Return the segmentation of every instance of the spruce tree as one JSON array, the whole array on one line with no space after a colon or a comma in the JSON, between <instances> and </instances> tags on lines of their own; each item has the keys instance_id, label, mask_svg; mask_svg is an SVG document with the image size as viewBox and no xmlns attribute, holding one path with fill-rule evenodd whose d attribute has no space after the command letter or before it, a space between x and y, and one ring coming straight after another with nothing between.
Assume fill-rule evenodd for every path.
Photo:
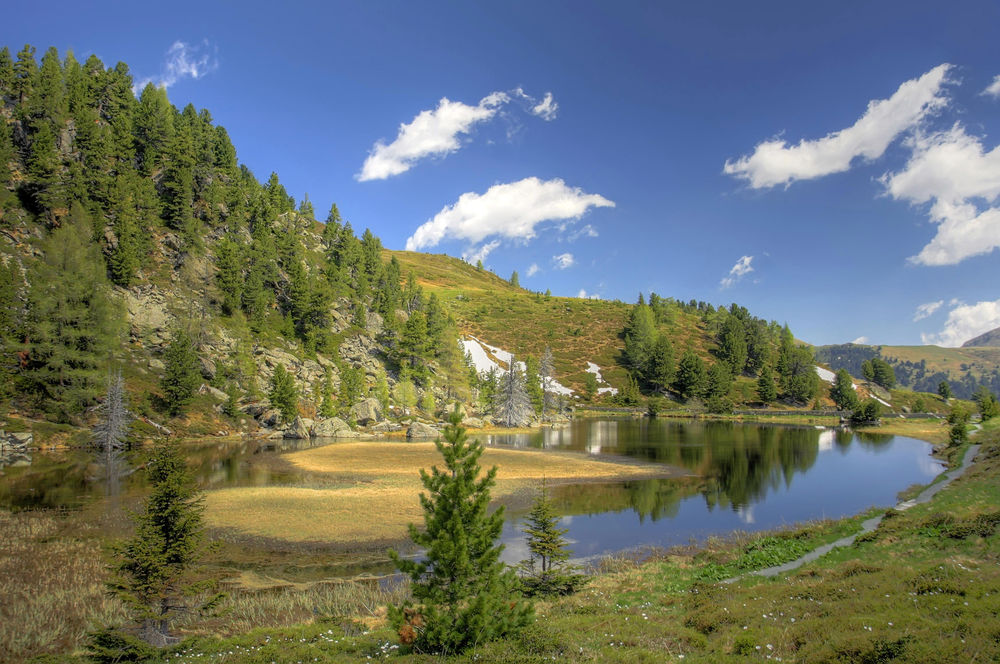
<instances>
[{"instance_id":1,"label":"spruce tree","mask_svg":"<svg viewBox=\"0 0 1000 664\"><path fill-rule=\"evenodd\" d=\"M765 364L762 368L757 383L757 390L758 398L765 404L769 404L776 400L777 396L777 388L775 384L774 377L770 365Z\"/></svg>"},{"instance_id":2,"label":"spruce tree","mask_svg":"<svg viewBox=\"0 0 1000 664\"><path fill-rule=\"evenodd\" d=\"M114 577L109 587L131 610L134 617L141 625L140 637L152 645L163 646L175 641L168 636L171 619L179 612L189 607L183 599L206 586L191 581L191 568L201 554L203 537L203 503L176 443L164 440L157 443L147 469L152 489L142 510L135 514L135 531L132 537L115 548Z\"/></svg>"},{"instance_id":3,"label":"spruce tree","mask_svg":"<svg viewBox=\"0 0 1000 664\"><path fill-rule=\"evenodd\" d=\"M582 582L584 577L573 572L574 567L566 564L571 554L565 536L569 529L558 527L559 517L548 495L547 488L544 483L526 519L526 525L522 528L527 537L527 544L529 551L529 558L520 564L523 571L522 585L527 595L538 595L567 594L576 590Z\"/></svg>"},{"instance_id":4,"label":"spruce tree","mask_svg":"<svg viewBox=\"0 0 1000 664\"><path fill-rule=\"evenodd\" d=\"M191 339L183 329L178 328L174 332L164 353L165 370L160 385L164 395L164 400L168 413L173 416L179 415L193 398L201 379L197 354Z\"/></svg>"},{"instance_id":5,"label":"spruce tree","mask_svg":"<svg viewBox=\"0 0 1000 664\"><path fill-rule=\"evenodd\" d=\"M704 363L699 356L689 349L682 357L678 365L673 387L685 400L702 396L707 378Z\"/></svg>"},{"instance_id":6,"label":"spruce tree","mask_svg":"<svg viewBox=\"0 0 1000 664\"><path fill-rule=\"evenodd\" d=\"M950 385L946 380L941 380L938 386L938 394L946 403L953 395Z\"/></svg>"},{"instance_id":7,"label":"spruce tree","mask_svg":"<svg viewBox=\"0 0 1000 664\"><path fill-rule=\"evenodd\" d=\"M272 407L278 409L281 413L282 422L288 423L296 418L298 405L298 395L293 376L287 372L283 364L277 364L271 379L271 387L268 396Z\"/></svg>"},{"instance_id":8,"label":"spruce tree","mask_svg":"<svg viewBox=\"0 0 1000 664\"><path fill-rule=\"evenodd\" d=\"M390 617L403 642L422 652L452 654L507 635L526 625L531 617L531 607L515 595L516 577L499 558L504 547L496 543L504 523L504 507L489 513L490 491L495 484L496 466L482 475L479 460L485 448L481 442L468 439L456 409L444 431L445 443L438 439L435 444L444 461L445 469L432 467L430 473L421 469L421 480L426 490L420 497L425 526L422 531L410 523L410 538L425 551L421 560L404 559L392 550L390 554L397 567L411 578L411 591L415 601L391 609Z\"/></svg>"},{"instance_id":9,"label":"spruce tree","mask_svg":"<svg viewBox=\"0 0 1000 664\"><path fill-rule=\"evenodd\" d=\"M837 371L834 384L830 388L830 397L835 403L840 410L853 410L858 404L858 398L853 386L851 378L848 372L844 368Z\"/></svg>"}]
</instances>

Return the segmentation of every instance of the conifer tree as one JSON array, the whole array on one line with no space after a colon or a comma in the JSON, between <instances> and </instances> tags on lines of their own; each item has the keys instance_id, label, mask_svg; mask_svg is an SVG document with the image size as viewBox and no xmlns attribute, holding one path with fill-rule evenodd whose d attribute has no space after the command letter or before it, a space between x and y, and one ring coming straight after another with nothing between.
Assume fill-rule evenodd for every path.
<instances>
[{"instance_id":1,"label":"conifer tree","mask_svg":"<svg viewBox=\"0 0 1000 664\"><path fill-rule=\"evenodd\" d=\"M599 386L597 381L596 374L589 372L588 371L584 377L584 393L588 400L593 400L598 393Z\"/></svg>"},{"instance_id":2,"label":"conifer tree","mask_svg":"<svg viewBox=\"0 0 1000 664\"><path fill-rule=\"evenodd\" d=\"M536 498L527 517L523 530L527 537L527 544L530 557L519 565L523 571L522 585L527 595L540 595L567 594L575 591L585 578L581 574L573 573L574 567L567 564L571 554L565 535L570 529L558 527L559 517L548 495L545 483Z\"/></svg>"},{"instance_id":3,"label":"conifer tree","mask_svg":"<svg viewBox=\"0 0 1000 664\"><path fill-rule=\"evenodd\" d=\"M938 386L938 393L944 401L948 401L953 395L950 385L946 380L941 380Z\"/></svg>"},{"instance_id":4,"label":"conifer tree","mask_svg":"<svg viewBox=\"0 0 1000 664\"><path fill-rule=\"evenodd\" d=\"M770 365L765 364L762 368L757 383L757 391L758 397L763 403L768 404L773 402L777 397L777 388L775 384L774 377Z\"/></svg>"},{"instance_id":5,"label":"conifer tree","mask_svg":"<svg viewBox=\"0 0 1000 664\"><path fill-rule=\"evenodd\" d=\"M176 641L168 636L171 621L176 614L189 608L184 599L206 586L191 580L191 568L202 552L203 532L203 503L176 443L163 440L156 444L147 470L152 490L142 510L135 514L135 531L133 536L115 549L114 577L109 587L131 610L134 617L141 625L140 637L151 645L163 646ZM215 597L202 608L219 599Z\"/></svg>"},{"instance_id":6,"label":"conifer tree","mask_svg":"<svg viewBox=\"0 0 1000 664\"><path fill-rule=\"evenodd\" d=\"M543 392L542 405L542 414L553 405L554 398L554 394L551 390L554 379L555 368L553 355L550 347L546 346L541 357L539 368L539 375Z\"/></svg>"},{"instance_id":7,"label":"conifer tree","mask_svg":"<svg viewBox=\"0 0 1000 664\"><path fill-rule=\"evenodd\" d=\"M164 402L170 415L177 416L193 398L201 379L197 354L190 336L182 329L178 328L174 332L164 353L165 370L160 385L164 395Z\"/></svg>"},{"instance_id":8,"label":"conifer tree","mask_svg":"<svg viewBox=\"0 0 1000 664\"><path fill-rule=\"evenodd\" d=\"M516 288L520 288L518 271L513 271L509 281L510 285Z\"/></svg>"},{"instance_id":9,"label":"conifer tree","mask_svg":"<svg viewBox=\"0 0 1000 664\"><path fill-rule=\"evenodd\" d=\"M95 447L105 452L106 458L110 458L114 451L124 448L126 444L130 427L133 417L128 408L128 400L123 377L119 369L109 374L105 396L104 400L98 405L98 421L92 431L92 441Z\"/></svg>"},{"instance_id":10,"label":"conifer tree","mask_svg":"<svg viewBox=\"0 0 1000 664\"><path fill-rule=\"evenodd\" d=\"M271 406L281 411L281 419L285 424L295 419L298 407L298 392L292 375L288 373L283 364L277 364L271 379L271 386L268 396Z\"/></svg>"},{"instance_id":11,"label":"conifer tree","mask_svg":"<svg viewBox=\"0 0 1000 664\"><path fill-rule=\"evenodd\" d=\"M410 538L426 552L420 560L404 559L393 550L389 553L400 571L410 576L412 594L416 602L391 609L390 617L403 642L422 652L453 654L514 632L527 624L531 616L531 607L515 595L516 577L499 559L504 546L495 543L503 527L504 507L489 514L490 489L495 485L496 467L481 475L479 459L484 449L482 442L469 440L460 424L461 416L456 409L444 431L445 443L438 439L435 444L444 461L445 469L432 467L430 473L421 469L421 480L427 492L419 495L424 514L424 531L410 524Z\"/></svg>"},{"instance_id":12,"label":"conifer tree","mask_svg":"<svg viewBox=\"0 0 1000 664\"><path fill-rule=\"evenodd\" d=\"M703 360L689 348L682 357L678 365L673 387L685 400L702 396L707 377Z\"/></svg>"},{"instance_id":13,"label":"conifer tree","mask_svg":"<svg viewBox=\"0 0 1000 664\"><path fill-rule=\"evenodd\" d=\"M531 404L524 383L524 378L516 363L514 356L512 355L509 362L509 369L501 376L494 398L493 414L500 426L513 427L525 426L530 420L531 414Z\"/></svg>"},{"instance_id":14,"label":"conifer tree","mask_svg":"<svg viewBox=\"0 0 1000 664\"><path fill-rule=\"evenodd\" d=\"M732 376L730 367L726 361L721 361L713 364L707 372L705 391L705 396L710 398L715 397L719 398L727 396L731 386L732 380Z\"/></svg>"},{"instance_id":15,"label":"conifer tree","mask_svg":"<svg viewBox=\"0 0 1000 664\"><path fill-rule=\"evenodd\" d=\"M666 391L674 380L676 369L674 362L672 346L666 334L660 334L653 345L648 363L647 380L653 388L662 391Z\"/></svg>"},{"instance_id":16,"label":"conifer tree","mask_svg":"<svg viewBox=\"0 0 1000 664\"><path fill-rule=\"evenodd\" d=\"M858 404L858 398L853 386L851 378L848 372L844 368L837 371L834 383L830 388L830 397L835 403L840 410L853 410Z\"/></svg>"},{"instance_id":17,"label":"conifer tree","mask_svg":"<svg viewBox=\"0 0 1000 664\"><path fill-rule=\"evenodd\" d=\"M340 367L340 388L338 402L339 400L341 413L345 415L349 412L351 407L361 399L364 386L364 377L362 369L349 364L345 364Z\"/></svg>"}]
</instances>

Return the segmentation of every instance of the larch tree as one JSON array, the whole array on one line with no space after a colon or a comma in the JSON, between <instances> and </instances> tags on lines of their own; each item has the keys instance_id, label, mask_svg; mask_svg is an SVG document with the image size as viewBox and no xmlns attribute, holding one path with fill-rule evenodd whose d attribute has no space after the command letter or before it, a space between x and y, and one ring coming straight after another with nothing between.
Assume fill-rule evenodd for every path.
<instances>
[{"instance_id":1,"label":"larch tree","mask_svg":"<svg viewBox=\"0 0 1000 664\"><path fill-rule=\"evenodd\" d=\"M514 356L512 355L509 362L509 368L501 377L494 398L493 414L498 423L507 427L525 426L531 419L532 406L526 389L523 375L517 366Z\"/></svg>"}]
</instances>

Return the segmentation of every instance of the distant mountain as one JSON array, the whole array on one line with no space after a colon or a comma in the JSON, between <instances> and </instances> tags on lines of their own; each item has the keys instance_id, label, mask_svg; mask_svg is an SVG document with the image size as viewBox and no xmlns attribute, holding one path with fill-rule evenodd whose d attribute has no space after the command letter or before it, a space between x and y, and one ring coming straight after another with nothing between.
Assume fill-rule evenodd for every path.
<instances>
[{"instance_id":1,"label":"distant mountain","mask_svg":"<svg viewBox=\"0 0 1000 664\"><path fill-rule=\"evenodd\" d=\"M965 342L961 347L984 347L991 346L996 347L1000 346L1000 326Z\"/></svg>"}]
</instances>

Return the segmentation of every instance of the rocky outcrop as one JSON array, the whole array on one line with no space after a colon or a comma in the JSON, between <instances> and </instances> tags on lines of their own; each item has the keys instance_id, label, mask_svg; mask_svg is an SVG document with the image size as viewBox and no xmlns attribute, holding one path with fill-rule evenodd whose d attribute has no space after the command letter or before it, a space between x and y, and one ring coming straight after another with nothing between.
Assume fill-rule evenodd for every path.
<instances>
[{"instance_id":1,"label":"rocky outcrop","mask_svg":"<svg viewBox=\"0 0 1000 664\"><path fill-rule=\"evenodd\" d=\"M462 420L462 426L469 428L483 428L485 425L482 419L473 417L467 417Z\"/></svg>"},{"instance_id":2,"label":"rocky outcrop","mask_svg":"<svg viewBox=\"0 0 1000 664\"><path fill-rule=\"evenodd\" d=\"M377 399L369 397L351 407L350 412L352 418L361 426L367 426L377 423L383 419L381 404Z\"/></svg>"},{"instance_id":3,"label":"rocky outcrop","mask_svg":"<svg viewBox=\"0 0 1000 664\"><path fill-rule=\"evenodd\" d=\"M427 424L417 421L413 421L407 430L407 439L436 438L440 433L437 429Z\"/></svg>"},{"instance_id":4,"label":"rocky outcrop","mask_svg":"<svg viewBox=\"0 0 1000 664\"><path fill-rule=\"evenodd\" d=\"M302 439L310 439L310 431L313 425L313 420L299 416L283 431L283 438Z\"/></svg>"},{"instance_id":5,"label":"rocky outcrop","mask_svg":"<svg viewBox=\"0 0 1000 664\"><path fill-rule=\"evenodd\" d=\"M339 418L333 417L334 418L321 419L314 422L311 431L312 437L332 437L341 436L345 433L354 433L348 424Z\"/></svg>"},{"instance_id":6,"label":"rocky outcrop","mask_svg":"<svg viewBox=\"0 0 1000 664\"><path fill-rule=\"evenodd\" d=\"M165 295L153 286L137 287L123 291L125 304L131 326L131 335L157 346L165 344L169 336L169 331L174 319L167 309L167 300Z\"/></svg>"}]
</instances>

